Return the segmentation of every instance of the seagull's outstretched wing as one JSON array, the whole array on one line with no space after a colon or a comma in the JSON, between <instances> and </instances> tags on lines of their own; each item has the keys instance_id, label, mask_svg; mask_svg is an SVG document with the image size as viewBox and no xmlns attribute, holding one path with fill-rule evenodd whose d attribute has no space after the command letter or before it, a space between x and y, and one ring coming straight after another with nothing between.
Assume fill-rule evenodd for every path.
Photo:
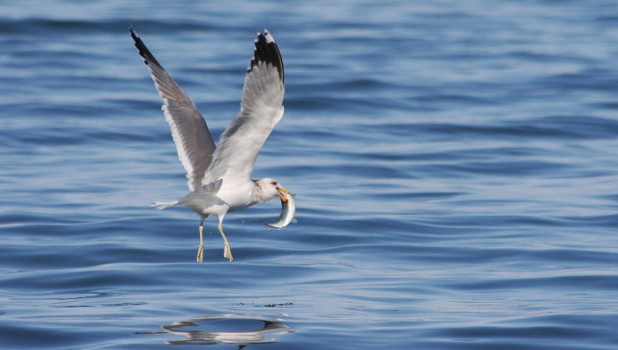
<instances>
[{"instance_id":1,"label":"seagull's outstretched wing","mask_svg":"<svg viewBox=\"0 0 618 350\"><path fill-rule=\"evenodd\" d=\"M207 184L226 176L250 179L254 168L256 159L260 150L273 129L282 117L284 112L282 104L284 95L284 68L278 47L270 33L265 29L264 34L260 33L255 41L255 52L245 78L240 112L221 136L213 157L212 162L206 173L203 184Z\"/></svg>"},{"instance_id":2,"label":"seagull's outstretched wing","mask_svg":"<svg viewBox=\"0 0 618 350\"><path fill-rule=\"evenodd\" d=\"M149 71L157 89L164 103L162 109L166 120L171 128L172 136L176 146L178 155L187 173L189 191L193 191L201 185L205 173L211 162L212 156L215 149L215 145L205 121L195 105L159 63L151 53L134 30L130 27L130 32L135 44Z\"/></svg>"}]
</instances>

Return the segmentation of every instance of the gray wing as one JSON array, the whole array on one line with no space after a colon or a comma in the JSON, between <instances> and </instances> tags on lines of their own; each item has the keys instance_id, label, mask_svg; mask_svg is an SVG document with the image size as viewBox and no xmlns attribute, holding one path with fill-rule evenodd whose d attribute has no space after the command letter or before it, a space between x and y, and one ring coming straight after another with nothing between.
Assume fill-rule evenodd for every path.
<instances>
[{"instance_id":1,"label":"gray wing","mask_svg":"<svg viewBox=\"0 0 618 350\"><path fill-rule=\"evenodd\" d=\"M202 183L206 184L224 177L238 177L250 180L258 154L266 140L283 115L284 109L282 105L284 94L284 71L281 56L277 45L269 32L265 29L264 34L258 33L258 37L255 41L255 47L254 56L245 78L240 111L230 125L221 136L210 166Z\"/></svg>"},{"instance_id":2,"label":"gray wing","mask_svg":"<svg viewBox=\"0 0 618 350\"><path fill-rule=\"evenodd\" d=\"M179 158L187 173L189 191L193 191L201 185L206 170L210 164L215 147L214 143L206 123L194 104L154 57L134 30L130 27L130 32L135 44L149 71L157 89L164 103L162 107L165 118L169 125Z\"/></svg>"}]
</instances>

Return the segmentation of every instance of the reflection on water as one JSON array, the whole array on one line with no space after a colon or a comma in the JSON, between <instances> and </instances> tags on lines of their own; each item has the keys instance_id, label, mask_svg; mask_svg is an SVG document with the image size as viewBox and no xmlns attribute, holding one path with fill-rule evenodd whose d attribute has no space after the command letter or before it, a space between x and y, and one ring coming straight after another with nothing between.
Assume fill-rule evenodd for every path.
<instances>
[{"instance_id":1,"label":"reflection on water","mask_svg":"<svg viewBox=\"0 0 618 350\"><path fill-rule=\"evenodd\" d=\"M155 334L165 334L170 333L186 337L180 340L168 340L166 343L174 345L196 345L231 344L244 344L271 343L276 341L275 336L283 334L294 333L289 328L278 320L264 318L254 315L243 315L226 314L203 317L186 321L176 322L170 325L166 325L162 326L164 332L158 332Z\"/></svg>"}]
</instances>

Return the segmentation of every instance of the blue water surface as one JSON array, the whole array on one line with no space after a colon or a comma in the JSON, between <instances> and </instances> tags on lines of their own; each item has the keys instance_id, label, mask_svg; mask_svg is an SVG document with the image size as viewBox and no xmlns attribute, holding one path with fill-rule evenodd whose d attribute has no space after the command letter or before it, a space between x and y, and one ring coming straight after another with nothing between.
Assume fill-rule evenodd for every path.
<instances>
[{"instance_id":1,"label":"blue water surface","mask_svg":"<svg viewBox=\"0 0 618 350\"><path fill-rule=\"evenodd\" d=\"M0 347L4 349L167 349L177 345L240 349L614 349L618 348L618 9L613 0L568 1L450 0L428 1L244 1L191 2L32 0L0 2ZM223 258L223 244L213 219L206 220L206 263L196 264L199 217L185 208L153 211L150 202L179 199L187 192L185 176L160 108L161 102L129 35L128 26L134 27L158 59L201 109L216 138L237 113L245 71L251 57L255 33L268 27L280 46L286 70L286 114L264 146L253 177L274 177L296 194L297 222L280 231L259 223L276 219L280 209L278 200L226 216L225 226L235 259L232 264Z\"/></svg>"}]
</instances>

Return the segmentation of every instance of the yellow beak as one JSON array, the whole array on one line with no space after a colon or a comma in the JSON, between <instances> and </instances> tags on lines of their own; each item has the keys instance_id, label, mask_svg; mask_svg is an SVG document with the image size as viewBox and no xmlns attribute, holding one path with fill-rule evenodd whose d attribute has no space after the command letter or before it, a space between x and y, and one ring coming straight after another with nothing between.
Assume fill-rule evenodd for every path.
<instances>
[{"instance_id":1,"label":"yellow beak","mask_svg":"<svg viewBox=\"0 0 618 350\"><path fill-rule=\"evenodd\" d=\"M288 200L285 195L286 194L291 194L291 192L285 188L283 187L277 187L278 192L281 199L284 203L288 201Z\"/></svg>"}]
</instances>

